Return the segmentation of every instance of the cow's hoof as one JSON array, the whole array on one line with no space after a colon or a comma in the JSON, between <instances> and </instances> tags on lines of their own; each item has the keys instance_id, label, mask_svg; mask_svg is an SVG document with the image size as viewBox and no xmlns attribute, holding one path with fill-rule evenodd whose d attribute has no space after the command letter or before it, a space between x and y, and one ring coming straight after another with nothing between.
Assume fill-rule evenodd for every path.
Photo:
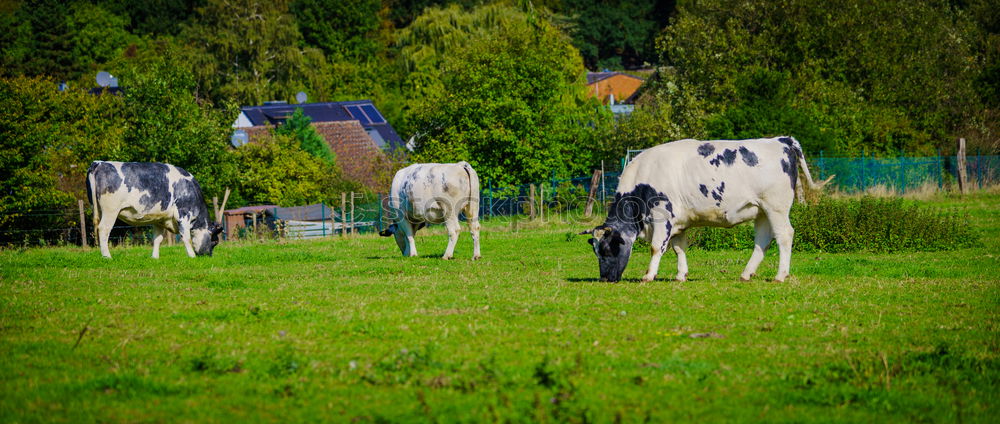
<instances>
[{"instance_id":1,"label":"cow's hoof","mask_svg":"<svg viewBox=\"0 0 1000 424\"><path fill-rule=\"evenodd\" d=\"M678 274L680 275L675 276L675 280L679 282L686 282L686 274L682 275Z\"/></svg>"},{"instance_id":2,"label":"cow's hoof","mask_svg":"<svg viewBox=\"0 0 1000 424\"><path fill-rule=\"evenodd\" d=\"M445 260L450 260L453 258L450 256L443 256L442 259Z\"/></svg>"},{"instance_id":3,"label":"cow's hoof","mask_svg":"<svg viewBox=\"0 0 1000 424\"><path fill-rule=\"evenodd\" d=\"M740 279L740 281L745 282L747 282L751 281L751 277L747 277L741 276Z\"/></svg>"},{"instance_id":4,"label":"cow's hoof","mask_svg":"<svg viewBox=\"0 0 1000 424\"><path fill-rule=\"evenodd\" d=\"M473 261L481 259L481 256L476 255L478 256L473 256L472 260L475 260Z\"/></svg>"},{"instance_id":5,"label":"cow's hoof","mask_svg":"<svg viewBox=\"0 0 1000 424\"><path fill-rule=\"evenodd\" d=\"M655 277L646 277L644 276L641 280L641 282L651 282L655 280Z\"/></svg>"}]
</instances>

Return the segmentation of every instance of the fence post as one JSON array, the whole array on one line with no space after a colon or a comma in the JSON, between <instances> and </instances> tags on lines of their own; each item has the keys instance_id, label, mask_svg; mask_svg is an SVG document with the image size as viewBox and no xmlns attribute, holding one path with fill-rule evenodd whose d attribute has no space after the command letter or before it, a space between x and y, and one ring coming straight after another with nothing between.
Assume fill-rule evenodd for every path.
<instances>
[{"instance_id":1,"label":"fence post","mask_svg":"<svg viewBox=\"0 0 1000 424\"><path fill-rule=\"evenodd\" d=\"M958 138L957 159L957 176L960 193L963 195L968 192L968 186L966 164L966 154L965 156L966 143L964 138Z\"/></svg>"},{"instance_id":2,"label":"fence post","mask_svg":"<svg viewBox=\"0 0 1000 424\"><path fill-rule=\"evenodd\" d=\"M355 192L351 191L350 212L350 234L356 234L355 225L355 201L354 203L355 196Z\"/></svg>"},{"instance_id":3,"label":"fence post","mask_svg":"<svg viewBox=\"0 0 1000 424\"><path fill-rule=\"evenodd\" d=\"M539 216L541 221L544 221L545 209L545 199L544 184L539 187L540 191L539 200Z\"/></svg>"},{"instance_id":4,"label":"fence post","mask_svg":"<svg viewBox=\"0 0 1000 424\"><path fill-rule=\"evenodd\" d=\"M492 179L488 179L489 189L489 215L491 219L493 216L493 184Z\"/></svg>"},{"instance_id":5,"label":"fence post","mask_svg":"<svg viewBox=\"0 0 1000 424\"><path fill-rule=\"evenodd\" d=\"M341 236L345 236L347 229L347 216L346 199L347 193L342 191L341 202L341 217L342 217L341 221L342 227Z\"/></svg>"},{"instance_id":6,"label":"fence post","mask_svg":"<svg viewBox=\"0 0 1000 424\"><path fill-rule=\"evenodd\" d=\"M323 202L320 203L321 209L321 216L322 236L324 237L326 236L325 217L325 206Z\"/></svg>"},{"instance_id":7,"label":"fence post","mask_svg":"<svg viewBox=\"0 0 1000 424\"><path fill-rule=\"evenodd\" d=\"M530 219L535 219L535 185L530 183L529 198L529 215Z\"/></svg>"},{"instance_id":8,"label":"fence post","mask_svg":"<svg viewBox=\"0 0 1000 424\"><path fill-rule=\"evenodd\" d=\"M602 177L602 174L600 170L594 170L589 191L588 196L587 202L585 208L585 217L590 217L592 214L593 204L595 200L597 187L598 178Z\"/></svg>"},{"instance_id":9,"label":"fence post","mask_svg":"<svg viewBox=\"0 0 1000 424\"><path fill-rule=\"evenodd\" d=\"M382 193L378 193L378 212L377 231L380 232L382 231L383 209L383 197Z\"/></svg>"},{"instance_id":10,"label":"fence post","mask_svg":"<svg viewBox=\"0 0 1000 424\"><path fill-rule=\"evenodd\" d=\"M606 193L605 178L605 173L604 160L602 160L601 163L601 199L602 205L606 202L605 193Z\"/></svg>"},{"instance_id":11,"label":"fence post","mask_svg":"<svg viewBox=\"0 0 1000 424\"><path fill-rule=\"evenodd\" d=\"M84 204L83 199L78 199L79 215L80 222L81 244L82 247L86 248L88 247L86 227L85 221Z\"/></svg>"}]
</instances>

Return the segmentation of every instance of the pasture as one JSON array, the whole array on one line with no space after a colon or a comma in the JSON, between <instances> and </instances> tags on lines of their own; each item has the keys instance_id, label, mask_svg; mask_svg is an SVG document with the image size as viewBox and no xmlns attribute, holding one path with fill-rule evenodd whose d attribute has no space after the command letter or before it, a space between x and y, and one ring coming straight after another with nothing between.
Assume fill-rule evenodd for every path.
<instances>
[{"instance_id":1,"label":"pasture","mask_svg":"<svg viewBox=\"0 0 1000 424\"><path fill-rule=\"evenodd\" d=\"M753 282L737 280L751 251L689 251L689 282L673 283L674 255L665 255L657 282L639 283L650 253L638 247L620 284L597 283L597 263L584 236L574 235L587 224L530 223L511 233L507 220L484 221L481 261L471 262L471 240L464 227L452 262L439 260L447 241L440 226L418 234L418 258L402 258L392 239L367 236L315 240L223 243L212 257L186 258L182 246L162 247L160 260L152 260L148 246L113 249L114 260L103 259L97 250L66 247L0 251L0 422L253 422L266 421L401 422L659 422L682 421L838 422L993 422L1000 413L1000 194L980 193L965 198L937 195L926 206L967 212L983 240L980 247L947 252L871 253L794 253L791 277L784 283L772 283L778 255L773 245Z\"/></svg>"}]
</instances>

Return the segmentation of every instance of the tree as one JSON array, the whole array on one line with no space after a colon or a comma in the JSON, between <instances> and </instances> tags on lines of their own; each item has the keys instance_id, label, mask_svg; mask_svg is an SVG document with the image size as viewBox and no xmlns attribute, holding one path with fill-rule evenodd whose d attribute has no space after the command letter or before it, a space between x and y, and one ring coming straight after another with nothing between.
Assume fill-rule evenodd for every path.
<instances>
[{"instance_id":1,"label":"tree","mask_svg":"<svg viewBox=\"0 0 1000 424\"><path fill-rule=\"evenodd\" d=\"M184 168L197 178L208 199L212 193L220 193L235 180L236 170L228 141L232 131L232 121L237 112L230 102L219 108L200 105L193 94L195 83L193 75L178 62L177 56L167 51L164 55L151 57L144 61L128 63L124 68L120 80L125 90L123 112L126 130L124 138L128 160L139 161L165 162Z\"/></svg>"},{"instance_id":2,"label":"tree","mask_svg":"<svg viewBox=\"0 0 1000 424\"><path fill-rule=\"evenodd\" d=\"M566 37L545 20L513 9L495 11L509 19L493 30L472 38L460 50L452 51L444 63L441 92L424 100L416 109L415 126L420 135L416 157L419 161L470 161L483 178L489 178L499 185L523 183L558 176L567 176L585 172L590 164L591 125L602 123L598 103L584 92L582 59ZM456 20L468 19L457 15Z\"/></svg>"},{"instance_id":3,"label":"tree","mask_svg":"<svg viewBox=\"0 0 1000 424\"><path fill-rule=\"evenodd\" d=\"M115 160L121 158L124 128L121 124L122 99L116 96L94 96L81 89L57 90L57 81L36 77L0 78L0 175L4 176L0 181L0 244L25 241L26 233L18 233L10 230L35 228L40 229L64 228L77 221L76 214L59 214L69 208L75 208L76 199L86 199L85 174L90 162L99 159ZM54 233L43 233L42 237L47 238L58 235Z\"/></svg>"},{"instance_id":4,"label":"tree","mask_svg":"<svg viewBox=\"0 0 1000 424\"><path fill-rule=\"evenodd\" d=\"M895 155L901 150L930 153L970 123L977 107L973 82L975 30L961 10L936 2L868 2L849 0L817 3L803 0L762 1L710 0L680 4L676 20L657 41L663 64L676 70L672 78L659 81L679 88L674 93L693 93L702 101L703 113L714 116L747 105L739 83L753 78L752 73L761 69L786 75L791 95L783 105L827 132L833 131L835 144L804 137L799 138L808 151L830 148L834 153L853 154L865 151ZM717 123L738 118L733 114L716 119Z\"/></svg>"},{"instance_id":5,"label":"tree","mask_svg":"<svg viewBox=\"0 0 1000 424\"><path fill-rule=\"evenodd\" d=\"M269 1L261 0L208 0L207 6L199 9L193 23L182 25L180 38L196 47L195 53L184 60L190 63L198 81L200 91L215 103L233 101L243 104L259 104L267 100L290 100L296 91L304 90L315 95L316 100L322 100L330 83L326 59L320 50L313 48L301 48L303 40L295 25L294 17L288 13L288 0Z\"/></svg>"},{"instance_id":6,"label":"tree","mask_svg":"<svg viewBox=\"0 0 1000 424\"><path fill-rule=\"evenodd\" d=\"M295 206L323 202L332 203L339 200L339 194L346 191L364 191L359 185L343 180L339 170L335 165L322 161L302 149L297 140L288 135L274 134L261 137L239 148L236 153L241 173L236 192L249 202L257 204L275 204L281 206Z\"/></svg>"},{"instance_id":7,"label":"tree","mask_svg":"<svg viewBox=\"0 0 1000 424\"><path fill-rule=\"evenodd\" d=\"M319 159L329 165L335 165L335 156L329 145L315 129L310 123L312 118L304 115L302 108L296 108L291 116L284 123L275 129L275 134L280 135L288 136L299 142L301 149Z\"/></svg>"},{"instance_id":8,"label":"tree","mask_svg":"<svg viewBox=\"0 0 1000 424\"><path fill-rule=\"evenodd\" d=\"M320 48L329 58L340 57L353 59L364 58L374 55L381 47L376 36L380 26L380 12L382 5L380 0L365 0L348 2L337 0L295 0L291 3L290 10L295 17L306 44Z\"/></svg>"},{"instance_id":9,"label":"tree","mask_svg":"<svg viewBox=\"0 0 1000 424\"><path fill-rule=\"evenodd\" d=\"M635 69L641 67L646 63L655 63L657 58L654 40L659 31L667 25L667 20L675 8L675 1L643 0L599 0L568 2L563 9L557 11L568 15L569 31L573 38L573 44L579 48L587 68L595 70L607 69Z\"/></svg>"}]
</instances>

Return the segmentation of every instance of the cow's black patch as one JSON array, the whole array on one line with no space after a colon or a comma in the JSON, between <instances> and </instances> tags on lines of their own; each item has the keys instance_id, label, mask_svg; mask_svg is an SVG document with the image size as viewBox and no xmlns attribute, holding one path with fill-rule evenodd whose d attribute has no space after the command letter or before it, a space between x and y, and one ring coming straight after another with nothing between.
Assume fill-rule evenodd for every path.
<instances>
[{"instance_id":1,"label":"cow's black patch","mask_svg":"<svg viewBox=\"0 0 1000 424\"><path fill-rule=\"evenodd\" d=\"M665 223L666 231L666 236L661 244L660 250L663 254L666 250L667 244L668 244L671 237L672 228L672 224L669 220Z\"/></svg>"},{"instance_id":2,"label":"cow's black patch","mask_svg":"<svg viewBox=\"0 0 1000 424\"><path fill-rule=\"evenodd\" d=\"M795 147L794 146L794 140L790 137L779 137L778 140L780 142L791 148Z\"/></svg>"},{"instance_id":3,"label":"cow's black patch","mask_svg":"<svg viewBox=\"0 0 1000 424\"><path fill-rule=\"evenodd\" d=\"M716 192L718 191L713 190L711 193L713 200L714 198L717 202L716 205L718 206L720 203L722 199L721 193Z\"/></svg>"},{"instance_id":4,"label":"cow's black patch","mask_svg":"<svg viewBox=\"0 0 1000 424\"><path fill-rule=\"evenodd\" d=\"M783 172L789 176L790 180L790 184L793 191L796 189L798 172L797 167L797 155L801 154L797 148L791 147L785 147L784 149L787 159L782 159L781 164Z\"/></svg>"},{"instance_id":5,"label":"cow's black patch","mask_svg":"<svg viewBox=\"0 0 1000 424\"><path fill-rule=\"evenodd\" d=\"M184 169L179 167L175 167L178 171L183 177L190 177L191 175L189 172Z\"/></svg>"},{"instance_id":6,"label":"cow's black patch","mask_svg":"<svg viewBox=\"0 0 1000 424\"><path fill-rule=\"evenodd\" d=\"M700 184L699 187L700 192L702 193L704 197L708 197L708 191L707 187L703 184Z\"/></svg>"},{"instance_id":7,"label":"cow's black patch","mask_svg":"<svg viewBox=\"0 0 1000 424\"><path fill-rule=\"evenodd\" d=\"M725 188L725 183L724 181L720 183L720 184L716 189L720 194L724 192Z\"/></svg>"},{"instance_id":8,"label":"cow's black patch","mask_svg":"<svg viewBox=\"0 0 1000 424\"><path fill-rule=\"evenodd\" d=\"M88 173L94 176L95 184L93 191L99 196L106 193L112 193L119 190L123 180L117 169L111 163L103 162L93 162Z\"/></svg>"},{"instance_id":9,"label":"cow's black patch","mask_svg":"<svg viewBox=\"0 0 1000 424\"><path fill-rule=\"evenodd\" d=\"M745 164L752 167L758 165L758 159L757 155L749 150L744 146L740 146L739 151L741 157Z\"/></svg>"},{"instance_id":10,"label":"cow's black patch","mask_svg":"<svg viewBox=\"0 0 1000 424\"><path fill-rule=\"evenodd\" d=\"M725 149L722 153L713 158L709 163L717 167L721 164L726 164L724 165L730 166L734 163L737 154L737 150L731 149Z\"/></svg>"},{"instance_id":11,"label":"cow's black patch","mask_svg":"<svg viewBox=\"0 0 1000 424\"><path fill-rule=\"evenodd\" d=\"M209 220L207 210L199 184L192 178L186 178L174 182L173 187L175 202L179 219L189 219L192 224L192 229L206 228Z\"/></svg>"},{"instance_id":12,"label":"cow's black patch","mask_svg":"<svg viewBox=\"0 0 1000 424\"><path fill-rule=\"evenodd\" d=\"M697 151L701 156L706 157L710 155L715 152L715 147L711 144L707 143L703 143L705 144L701 144L698 148Z\"/></svg>"},{"instance_id":13,"label":"cow's black patch","mask_svg":"<svg viewBox=\"0 0 1000 424\"><path fill-rule=\"evenodd\" d=\"M170 169L166 164L156 163L127 162L122 165L122 173L124 177L124 183L129 190L137 190L145 192L139 200L139 203L147 208L151 208L159 204L160 210L167 210L171 197L167 173Z\"/></svg>"},{"instance_id":14,"label":"cow's black patch","mask_svg":"<svg viewBox=\"0 0 1000 424\"><path fill-rule=\"evenodd\" d=\"M644 226L645 218L649 216L651 209L662 201L666 210L672 213L672 204L666 195L647 184L638 184L630 193L616 193L610 209L605 225L611 226L631 235L637 234Z\"/></svg>"}]
</instances>

